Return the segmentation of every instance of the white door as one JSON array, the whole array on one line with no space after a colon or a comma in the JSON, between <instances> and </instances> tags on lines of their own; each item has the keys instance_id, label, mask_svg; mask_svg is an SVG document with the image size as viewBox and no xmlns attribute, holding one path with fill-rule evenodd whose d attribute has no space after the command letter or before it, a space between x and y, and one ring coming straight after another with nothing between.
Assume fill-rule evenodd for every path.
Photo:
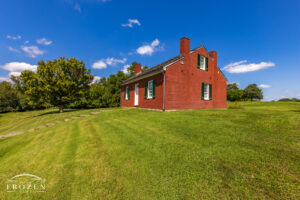
<instances>
[{"instance_id":1,"label":"white door","mask_svg":"<svg viewBox=\"0 0 300 200\"><path fill-rule=\"evenodd\" d=\"M138 101L139 93L139 89L138 84L135 84L135 97L134 106L138 106Z\"/></svg>"}]
</instances>

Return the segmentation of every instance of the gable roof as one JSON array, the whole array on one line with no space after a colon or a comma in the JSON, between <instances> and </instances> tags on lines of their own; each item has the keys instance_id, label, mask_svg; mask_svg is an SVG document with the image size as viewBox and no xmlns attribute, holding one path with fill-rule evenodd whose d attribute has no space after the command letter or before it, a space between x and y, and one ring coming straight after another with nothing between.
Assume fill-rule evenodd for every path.
<instances>
[{"instance_id":1,"label":"gable roof","mask_svg":"<svg viewBox=\"0 0 300 200\"><path fill-rule=\"evenodd\" d=\"M179 55L179 56L174 57L166 61L148 69L143 72L137 74L123 81L122 81L121 85L127 84L128 83L134 80L142 77L153 72L153 73L157 71L162 71L164 67L168 66L168 65L177 61L183 58L184 56ZM209 54L209 53L205 47L205 46L202 45L198 47L191 50L190 49L190 54L203 47L207 53L210 58L212 57ZM219 67L218 68L221 72L226 80L228 80L227 79Z\"/></svg>"},{"instance_id":2,"label":"gable roof","mask_svg":"<svg viewBox=\"0 0 300 200\"><path fill-rule=\"evenodd\" d=\"M183 57L181 56L178 56L174 57L162 63L148 69L143 72L137 74L125 80L121 83L121 85L125 84L133 80L144 76L145 75L149 74L156 71L160 71L163 70L164 67L168 65L181 59Z\"/></svg>"}]
</instances>

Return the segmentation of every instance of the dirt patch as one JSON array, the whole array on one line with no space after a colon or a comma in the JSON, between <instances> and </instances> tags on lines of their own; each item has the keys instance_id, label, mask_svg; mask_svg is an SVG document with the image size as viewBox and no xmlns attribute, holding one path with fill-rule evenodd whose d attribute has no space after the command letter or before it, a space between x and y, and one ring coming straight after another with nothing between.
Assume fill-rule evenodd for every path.
<instances>
[{"instance_id":1,"label":"dirt patch","mask_svg":"<svg viewBox=\"0 0 300 200\"><path fill-rule=\"evenodd\" d=\"M5 138L10 137L17 135L23 134L25 132L22 131L18 131L20 132L13 132L6 135L2 135L1 138Z\"/></svg>"}]
</instances>

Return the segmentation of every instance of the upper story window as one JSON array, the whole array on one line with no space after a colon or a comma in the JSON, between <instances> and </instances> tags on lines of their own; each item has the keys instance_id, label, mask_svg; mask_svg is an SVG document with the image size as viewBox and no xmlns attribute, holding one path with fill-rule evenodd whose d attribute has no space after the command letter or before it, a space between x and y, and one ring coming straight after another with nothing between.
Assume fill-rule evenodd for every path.
<instances>
[{"instance_id":1,"label":"upper story window","mask_svg":"<svg viewBox=\"0 0 300 200\"><path fill-rule=\"evenodd\" d=\"M197 56L197 68L208 71L208 58L199 54Z\"/></svg>"},{"instance_id":2,"label":"upper story window","mask_svg":"<svg viewBox=\"0 0 300 200\"><path fill-rule=\"evenodd\" d=\"M143 98L148 99L154 99L156 94L156 80L154 79L155 80L146 81L145 84L145 97Z\"/></svg>"}]
</instances>

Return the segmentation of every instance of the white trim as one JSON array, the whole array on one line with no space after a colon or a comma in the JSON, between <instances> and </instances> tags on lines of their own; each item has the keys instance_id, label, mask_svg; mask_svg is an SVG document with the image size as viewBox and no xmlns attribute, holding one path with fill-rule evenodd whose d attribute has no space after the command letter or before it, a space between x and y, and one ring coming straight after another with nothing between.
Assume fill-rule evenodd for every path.
<instances>
[{"instance_id":1,"label":"white trim","mask_svg":"<svg viewBox=\"0 0 300 200\"><path fill-rule=\"evenodd\" d=\"M125 87L125 100L128 100L128 92L129 86Z\"/></svg>"},{"instance_id":2,"label":"white trim","mask_svg":"<svg viewBox=\"0 0 300 200\"><path fill-rule=\"evenodd\" d=\"M139 83L135 84L135 92L134 95L135 93L134 106L138 106L139 104L139 84L137 84Z\"/></svg>"},{"instance_id":3,"label":"white trim","mask_svg":"<svg viewBox=\"0 0 300 200\"><path fill-rule=\"evenodd\" d=\"M163 68L164 72L165 71L167 67L177 62L182 60L184 57L181 57L180 59L168 64L169 65L165 65Z\"/></svg>"}]
</instances>

